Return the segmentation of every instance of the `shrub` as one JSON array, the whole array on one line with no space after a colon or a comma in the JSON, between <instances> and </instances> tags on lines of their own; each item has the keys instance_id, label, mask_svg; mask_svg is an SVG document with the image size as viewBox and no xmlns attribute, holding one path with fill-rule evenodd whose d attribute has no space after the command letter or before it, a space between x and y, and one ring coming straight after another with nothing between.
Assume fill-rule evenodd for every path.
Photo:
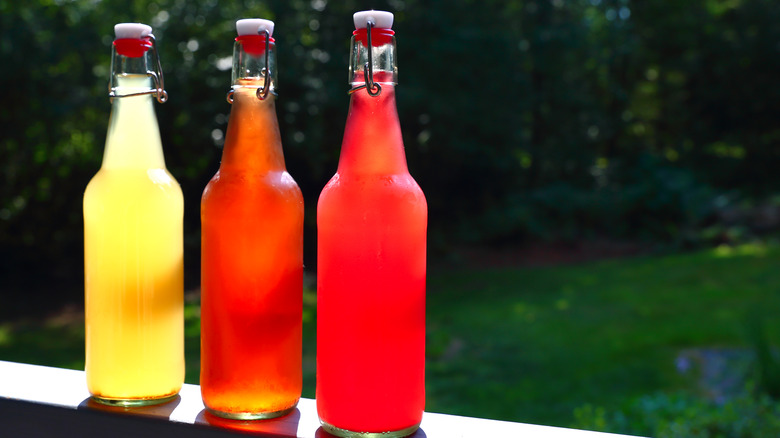
<instances>
[{"instance_id":1,"label":"shrub","mask_svg":"<svg viewBox=\"0 0 780 438\"><path fill-rule=\"evenodd\" d=\"M573 427L608 432L631 434L661 438L752 438L780 436L780 405L765 394L755 392L752 386L748 385L742 394L721 405L703 398L683 393L668 394L660 393L640 397L629 402L624 408L611 412L602 407L587 404L574 411L575 420Z\"/></svg>"}]
</instances>

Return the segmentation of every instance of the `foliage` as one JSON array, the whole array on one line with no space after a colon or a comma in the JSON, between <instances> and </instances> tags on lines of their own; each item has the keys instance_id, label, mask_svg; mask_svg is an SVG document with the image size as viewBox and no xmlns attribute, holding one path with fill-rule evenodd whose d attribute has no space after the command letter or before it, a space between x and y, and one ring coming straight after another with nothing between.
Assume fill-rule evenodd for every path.
<instances>
[{"instance_id":1,"label":"foliage","mask_svg":"<svg viewBox=\"0 0 780 438\"><path fill-rule=\"evenodd\" d=\"M766 395L755 395L749 386L741 395L721 405L702 398L683 393L658 393L640 397L628 403L625 409L613 412L588 404L576 409L573 427L593 430L626 433L659 438L760 438L780 435L780 405Z\"/></svg>"},{"instance_id":2,"label":"foliage","mask_svg":"<svg viewBox=\"0 0 780 438\"><path fill-rule=\"evenodd\" d=\"M757 383L757 387L763 394L768 396L775 400L780 400L780 363L770 341L765 325L765 319L768 317L758 307L750 312L747 324L747 331L749 339L755 352L758 375Z\"/></svg>"},{"instance_id":3,"label":"foliage","mask_svg":"<svg viewBox=\"0 0 780 438\"><path fill-rule=\"evenodd\" d=\"M772 170L780 164L780 87L774 86L780 70L777 43L780 39L780 4L771 0L669 2L614 0L534 0L446 2L442 0L390 0L372 2L371 7L395 11L399 51L399 110L410 169L426 192L430 209L430 237L435 252L463 242L492 243L540 239L569 240L592 236L671 241L690 240L700 227L712 225L712 203L726 190L738 198L770 195L780 188ZM83 1L0 2L1 54L7 65L0 73L6 88L0 113L0 236L2 273L16 290L44 290L55 282L67 290L65 296L77 297L81 279L81 198L84 187L99 166L109 109L106 90L112 28L115 22L136 21L151 23L157 37L171 101L157 107L168 166L182 185L185 196L187 285L195 287L198 281L199 201L203 187L216 170L230 108L224 99L230 81L225 62L231 56L234 20L258 15L276 20L280 92L278 111L288 168L303 189L306 207L306 265L316 267L316 196L335 170L348 101L346 71L352 12L367 6L360 2L248 0L234 2L161 0L83 2ZM33 279L27 274L53 264Z\"/></svg>"},{"instance_id":4,"label":"foliage","mask_svg":"<svg viewBox=\"0 0 780 438\"><path fill-rule=\"evenodd\" d=\"M605 160L599 167L600 178L621 180L621 185L608 184L595 188L582 187L561 182L553 183L537 189L507 195L506 202L487 211L475 233L464 227L459 234L474 241L486 240L498 242L509 236L532 239L575 241L584 237L610 236L625 239L655 239L666 242L692 240L697 242L705 239L700 230L716 215L716 191L697 180L689 170L675 167L650 154L644 154L635 158L628 173L625 165L618 163L608 164Z\"/></svg>"}]
</instances>

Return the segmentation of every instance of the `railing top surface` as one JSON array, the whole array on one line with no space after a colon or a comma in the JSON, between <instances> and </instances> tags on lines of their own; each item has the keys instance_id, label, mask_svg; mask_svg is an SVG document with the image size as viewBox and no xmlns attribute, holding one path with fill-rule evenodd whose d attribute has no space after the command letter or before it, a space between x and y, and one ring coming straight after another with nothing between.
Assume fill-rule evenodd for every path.
<instances>
[{"instance_id":1,"label":"railing top surface","mask_svg":"<svg viewBox=\"0 0 780 438\"><path fill-rule=\"evenodd\" d=\"M126 417L137 416L156 419L171 423L195 425L225 432L231 429L241 432L296 438L326 438L332 436L321 430L317 415L315 400L302 398L296 410L286 416L272 420L245 422L221 420L207 413L202 402L198 385L185 384L177 398L169 403L155 406L128 409L103 406L90 400L86 386L85 373L82 371L0 361L0 400L17 401L81 411L107 411ZM411 438L453 438L512 437L535 438L617 438L621 435L467 417L425 412L421 427Z\"/></svg>"}]
</instances>

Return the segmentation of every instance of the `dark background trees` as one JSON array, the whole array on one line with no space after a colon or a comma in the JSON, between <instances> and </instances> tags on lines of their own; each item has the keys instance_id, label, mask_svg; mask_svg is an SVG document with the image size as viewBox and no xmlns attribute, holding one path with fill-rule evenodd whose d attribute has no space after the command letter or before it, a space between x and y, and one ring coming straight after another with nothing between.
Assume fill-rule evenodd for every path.
<instances>
[{"instance_id":1,"label":"dark background trees","mask_svg":"<svg viewBox=\"0 0 780 438\"><path fill-rule=\"evenodd\" d=\"M352 12L371 7L395 12L400 74L398 103L410 169L429 199L431 259L442 257L460 245L499 245L600 238L693 245L731 238L729 218L744 218L752 205L775 211L780 180L773 173L780 161L780 55L780 6L771 0L669 2L665 1L591 0L481 1L403 0L367 2L289 1L188 2L180 0L75 2L70 1L0 2L2 108L0 114L0 245L1 313L9 315L42 310L40 306L80 299L83 280L81 202L84 187L100 165L109 109L107 86L114 23L135 20L154 26L171 101L157 108L168 166L185 193L186 272L188 288L199 284L199 202L203 187L216 170L230 107L224 100L231 77L224 60L231 56L235 19L258 16L276 20L280 93L277 105L288 168L303 189L306 206L306 266L315 269L315 209L318 194L336 167L348 102L346 78ZM749 233L770 230L774 222L764 217L764 227L748 227ZM48 300L30 299L30 294L47 294Z\"/></svg>"}]
</instances>

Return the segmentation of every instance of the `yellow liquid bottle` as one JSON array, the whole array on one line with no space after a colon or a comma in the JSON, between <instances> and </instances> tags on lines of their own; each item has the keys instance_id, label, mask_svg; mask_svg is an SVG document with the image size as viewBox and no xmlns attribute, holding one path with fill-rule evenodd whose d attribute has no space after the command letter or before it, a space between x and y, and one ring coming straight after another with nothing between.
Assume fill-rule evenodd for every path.
<instances>
[{"instance_id":1,"label":"yellow liquid bottle","mask_svg":"<svg viewBox=\"0 0 780 438\"><path fill-rule=\"evenodd\" d=\"M183 289L183 196L178 184L165 167L159 130L150 94L126 96L152 89L152 81L147 75L122 72L114 77L115 97L113 102L102 166L87 186L84 196L85 264L86 373L88 388L94 400L102 403L125 406L153 404L167 401L176 396L184 380ZM123 55L115 53L114 63Z\"/></svg>"}]
</instances>

